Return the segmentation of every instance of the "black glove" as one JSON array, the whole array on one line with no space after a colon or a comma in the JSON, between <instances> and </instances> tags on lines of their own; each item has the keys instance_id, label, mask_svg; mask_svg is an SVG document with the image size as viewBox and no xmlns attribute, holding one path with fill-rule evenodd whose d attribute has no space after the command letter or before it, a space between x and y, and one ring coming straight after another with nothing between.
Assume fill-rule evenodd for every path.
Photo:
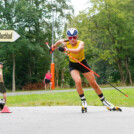
<instances>
[{"instance_id":1,"label":"black glove","mask_svg":"<svg viewBox=\"0 0 134 134\"><path fill-rule=\"evenodd\" d=\"M62 52L66 51L67 50L63 47L59 47L58 50Z\"/></svg>"},{"instance_id":2,"label":"black glove","mask_svg":"<svg viewBox=\"0 0 134 134\"><path fill-rule=\"evenodd\" d=\"M50 55L52 52L52 48L50 48L49 51Z\"/></svg>"},{"instance_id":3,"label":"black glove","mask_svg":"<svg viewBox=\"0 0 134 134\"><path fill-rule=\"evenodd\" d=\"M52 46L49 50L49 53L52 54L54 50L54 48Z\"/></svg>"}]
</instances>

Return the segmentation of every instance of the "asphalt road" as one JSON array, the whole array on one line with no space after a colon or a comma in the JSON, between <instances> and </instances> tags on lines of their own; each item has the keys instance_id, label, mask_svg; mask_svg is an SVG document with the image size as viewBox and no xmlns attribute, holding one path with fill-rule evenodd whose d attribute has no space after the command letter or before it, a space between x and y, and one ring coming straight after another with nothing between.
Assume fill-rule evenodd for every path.
<instances>
[{"instance_id":1,"label":"asphalt road","mask_svg":"<svg viewBox=\"0 0 134 134\"><path fill-rule=\"evenodd\" d=\"M81 113L81 107L79 106L47 106L41 107L10 107L11 112L13 113L0 113L0 134L133 134L134 132L134 108L127 108L123 107L121 112L113 112L107 111L107 109L103 106L88 106L88 112L86 113Z\"/></svg>"}]
</instances>

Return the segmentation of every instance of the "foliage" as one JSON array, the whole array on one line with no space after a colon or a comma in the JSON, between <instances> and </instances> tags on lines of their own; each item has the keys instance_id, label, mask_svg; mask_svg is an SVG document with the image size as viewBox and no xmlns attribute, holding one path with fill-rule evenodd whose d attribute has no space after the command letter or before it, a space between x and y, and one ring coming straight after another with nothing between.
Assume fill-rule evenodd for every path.
<instances>
[{"instance_id":1,"label":"foliage","mask_svg":"<svg viewBox=\"0 0 134 134\"><path fill-rule=\"evenodd\" d=\"M96 71L104 77L108 77L106 78L112 82L116 82L121 81L122 84L128 84L132 85L132 81L134 80L134 75L132 67L134 64L133 60L134 46L133 44L134 40L134 14L133 16L134 10L132 5L133 1L131 0L111 0L113 1L107 0L91 0L92 4L92 5L87 12L82 12L77 16L73 18L72 19L69 25L70 27L73 26L77 28L79 32L79 38L85 42L85 49L87 59L90 65L94 71Z\"/></svg>"},{"instance_id":2,"label":"foliage","mask_svg":"<svg viewBox=\"0 0 134 134\"><path fill-rule=\"evenodd\" d=\"M45 74L50 67L51 60L51 56L49 53L48 48L44 45L46 41L47 42L51 43L52 27L52 15L51 15L53 6L54 7L56 7L55 14L55 27L57 37L61 32L62 28L61 29L61 24L62 26L65 18L66 21L69 15L69 11L73 8L66 3L70 1L60 0L56 0L56 3L51 3L51 1L49 0L28 0L30 1L24 0L12 0L8 1L6 0L2 0L4 1L0 1L0 29L4 30L5 29L15 30L20 36L20 37L16 42L12 43L0 43L0 61L4 61L4 74L5 84L7 88L11 89L12 83L12 74L13 66L15 66L15 72L16 84L17 88L21 89L24 86L28 84L37 83L43 80ZM14 59L15 63L13 61Z\"/></svg>"},{"instance_id":3,"label":"foliage","mask_svg":"<svg viewBox=\"0 0 134 134\"><path fill-rule=\"evenodd\" d=\"M83 40L85 43L85 50L86 58L89 64L94 71L104 78L113 83L118 84L123 83L121 84L131 85L133 84L134 76L133 65L134 67L134 44L133 46L134 38L134 15L133 0L91 0L92 7L87 10L80 12L78 16L73 16L73 9L70 4L70 0L57 0L51 4L52 1L48 0L8 0L2 0L0 3L0 29L4 30L5 29L15 30L21 36L16 42L10 43L0 43L0 61L4 62L4 78L6 87L11 90L12 84L12 78L13 68L15 71L16 85L17 89L22 89L22 87L30 84L41 83L48 69L50 69L51 57L48 51L48 48L43 44L48 41L50 46L52 43L52 9L54 13L54 30L55 34L54 37L56 42L60 38L66 38L66 29L69 27L76 27L79 32L79 40ZM62 70L65 68L64 76L65 80L65 87L74 87L74 83L70 75L68 67L68 57L62 53L55 51L54 56L56 85L59 86L62 82ZM104 84L106 83L97 77L97 82L100 84ZM82 77L83 84L87 86L87 81Z\"/></svg>"}]
</instances>

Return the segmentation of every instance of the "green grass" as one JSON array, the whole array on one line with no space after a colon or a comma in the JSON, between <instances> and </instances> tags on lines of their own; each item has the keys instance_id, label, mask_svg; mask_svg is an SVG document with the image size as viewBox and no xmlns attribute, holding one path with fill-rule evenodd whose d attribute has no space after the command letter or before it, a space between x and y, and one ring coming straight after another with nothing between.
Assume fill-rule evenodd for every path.
<instances>
[{"instance_id":1,"label":"green grass","mask_svg":"<svg viewBox=\"0 0 134 134\"><path fill-rule=\"evenodd\" d=\"M8 96L7 99L7 105L10 106L61 106L78 105L76 106L81 105L81 102L79 97L76 91L73 92L57 93L36 94L26 95L12 96ZM134 88L129 88L131 89L121 89L124 93L128 94L129 97L128 98L123 95L116 90L103 90L103 94L105 95L106 99L115 105L125 107L134 107ZM93 90L88 90L90 91L84 91L87 102L89 106L102 106L102 104L97 95Z\"/></svg>"}]
</instances>

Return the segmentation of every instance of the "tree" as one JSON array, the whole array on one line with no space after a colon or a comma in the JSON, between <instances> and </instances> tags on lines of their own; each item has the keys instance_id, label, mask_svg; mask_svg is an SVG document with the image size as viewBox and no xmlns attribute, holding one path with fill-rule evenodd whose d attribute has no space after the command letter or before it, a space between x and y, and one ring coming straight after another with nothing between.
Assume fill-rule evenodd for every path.
<instances>
[{"instance_id":1,"label":"tree","mask_svg":"<svg viewBox=\"0 0 134 134\"><path fill-rule=\"evenodd\" d=\"M21 89L25 84L32 83L41 82L44 77L45 72L50 68L51 56L48 51L48 48L43 44L46 42L51 41L52 30L51 29L52 25L51 16L52 6L53 6L57 7L56 10L57 15L58 19L56 19L55 23L56 23L55 27L56 33L56 37L61 31L61 26L65 17L65 20L67 20L66 16L69 14L69 10L71 9L67 4L68 1L63 0L65 1L58 0L52 5L50 0L45 0L47 1L41 0L12 0L8 1L6 0L2 0L4 1L0 1L0 16L1 18L0 29L6 29L15 30L21 36L16 42L12 43L1 43L0 46L1 50L0 51L0 59L5 62L7 66L6 67L4 71L6 71L5 82L9 83L8 84L8 88L11 88L11 84L12 78L8 79L11 74L11 72L13 72L13 83L17 82L16 83L17 87L15 88L15 84L12 89L13 92L17 88ZM64 15L64 11L66 12ZM12 67L12 71L11 70Z\"/></svg>"},{"instance_id":2,"label":"tree","mask_svg":"<svg viewBox=\"0 0 134 134\"><path fill-rule=\"evenodd\" d=\"M93 6L89 9L88 13L83 11L81 14L72 19L70 25L72 25L78 28L79 33L79 37L81 37L81 40L84 40L86 45L85 44L86 50L86 55L89 55L90 59L91 67L95 65L91 63L94 59L96 63L100 60L102 61L106 61L110 64L117 68L119 73L120 73L120 79L122 84L128 83L132 85L132 68L130 71L131 57L132 53L134 52L133 45L134 33L133 35L134 28L133 23L134 17L133 13L134 11L132 5L132 0L112 0L114 1L106 0L91 0Z\"/></svg>"}]
</instances>

